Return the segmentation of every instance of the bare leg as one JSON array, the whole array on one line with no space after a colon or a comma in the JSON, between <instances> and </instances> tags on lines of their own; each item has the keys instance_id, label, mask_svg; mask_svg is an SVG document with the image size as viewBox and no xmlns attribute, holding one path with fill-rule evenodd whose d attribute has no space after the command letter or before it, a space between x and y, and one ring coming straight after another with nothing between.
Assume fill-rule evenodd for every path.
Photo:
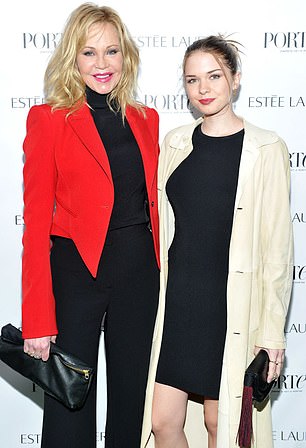
<instances>
[{"instance_id":1,"label":"bare leg","mask_svg":"<svg viewBox=\"0 0 306 448\"><path fill-rule=\"evenodd\" d=\"M208 448L216 448L217 444L217 431L218 409L218 400L215 400L204 397L204 423L206 428L208 432Z\"/></svg>"},{"instance_id":2,"label":"bare leg","mask_svg":"<svg viewBox=\"0 0 306 448\"><path fill-rule=\"evenodd\" d=\"M188 394L183 391L170 386L157 383L155 384L153 403L153 410L152 421L153 431L155 438L155 448L188 448L187 440L184 431L184 427L186 416Z\"/></svg>"}]
</instances>

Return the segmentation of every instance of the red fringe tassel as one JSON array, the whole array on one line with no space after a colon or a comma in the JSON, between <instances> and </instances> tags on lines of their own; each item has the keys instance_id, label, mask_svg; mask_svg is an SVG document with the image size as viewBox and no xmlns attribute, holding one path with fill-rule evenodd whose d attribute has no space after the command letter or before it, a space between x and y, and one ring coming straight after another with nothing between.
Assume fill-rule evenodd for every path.
<instances>
[{"instance_id":1,"label":"red fringe tassel","mask_svg":"<svg viewBox=\"0 0 306 448\"><path fill-rule=\"evenodd\" d=\"M251 448L251 442L253 437L252 418L252 391L253 393L252 387L244 386L243 392L241 412L240 421L236 442L240 448Z\"/></svg>"}]
</instances>

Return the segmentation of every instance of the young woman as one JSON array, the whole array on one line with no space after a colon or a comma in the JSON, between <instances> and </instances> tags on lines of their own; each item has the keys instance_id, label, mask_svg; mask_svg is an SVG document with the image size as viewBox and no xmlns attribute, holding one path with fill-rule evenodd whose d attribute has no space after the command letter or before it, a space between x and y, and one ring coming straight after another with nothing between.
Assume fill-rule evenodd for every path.
<instances>
[{"instance_id":1,"label":"young woman","mask_svg":"<svg viewBox=\"0 0 306 448\"><path fill-rule=\"evenodd\" d=\"M104 326L107 372L107 416L105 448L139 447L146 384L159 287L159 254L157 192L156 184L158 153L158 116L155 110L144 107L136 102L134 97L139 61L138 50L117 13L110 8L84 3L72 13L63 32L62 39L47 67L45 78L46 104L34 107L29 111L24 149L26 159L24 170L24 215L25 223L23 263L23 325L24 349L29 355L48 360L50 341L56 341L63 349L74 354L90 365L96 366L102 320L105 316ZM76 411L69 410L49 396L45 396L42 448L96 448L96 381L83 408Z\"/></svg>"},{"instance_id":2,"label":"young woman","mask_svg":"<svg viewBox=\"0 0 306 448\"><path fill-rule=\"evenodd\" d=\"M291 289L292 275L292 234L289 201L289 160L286 145L276 133L256 127L234 113L232 103L240 84L239 53L235 44L220 36L210 36L192 44L187 50L183 62L183 72L186 91L191 104L203 116L197 121L169 132L163 143L160 158L158 185L160 197L161 262L162 269L160 303L155 333L148 387L142 446L146 446L151 432L151 415L156 448L185 448L189 446L184 430L189 393L200 395L204 401L204 418L209 448L234 448L239 424L244 373L247 366L261 347L267 351L270 359L268 381L279 376L284 357L284 326ZM254 409L254 437L256 448L272 448L272 440L269 403L261 410Z\"/></svg>"}]
</instances>

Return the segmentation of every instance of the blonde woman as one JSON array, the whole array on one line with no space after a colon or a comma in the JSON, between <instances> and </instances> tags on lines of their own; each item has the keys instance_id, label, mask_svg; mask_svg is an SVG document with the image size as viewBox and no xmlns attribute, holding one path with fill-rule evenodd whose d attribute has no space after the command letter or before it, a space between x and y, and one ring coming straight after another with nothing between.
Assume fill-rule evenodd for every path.
<instances>
[{"instance_id":1,"label":"blonde woman","mask_svg":"<svg viewBox=\"0 0 306 448\"><path fill-rule=\"evenodd\" d=\"M139 447L145 391L153 329L157 306L159 285L159 260L156 174L159 148L158 143L158 116L155 110L144 107L134 100L139 59L138 50L117 13L109 7L101 7L86 2L71 13L61 40L51 59L45 73L45 94L46 104L32 107L28 116L26 137L24 143L25 158L24 177L24 214L25 224L23 262L23 321L22 326L25 352L44 361L48 359L50 342L54 341L67 351L73 353L90 365L96 366L102 320L105 316L104 326L107 373L107 415L105 448ZM45 396L42 442L42 448L96 448L96 384L95 380L83 409L70 411L50 396Z\"/></svg>"}]
</instances>

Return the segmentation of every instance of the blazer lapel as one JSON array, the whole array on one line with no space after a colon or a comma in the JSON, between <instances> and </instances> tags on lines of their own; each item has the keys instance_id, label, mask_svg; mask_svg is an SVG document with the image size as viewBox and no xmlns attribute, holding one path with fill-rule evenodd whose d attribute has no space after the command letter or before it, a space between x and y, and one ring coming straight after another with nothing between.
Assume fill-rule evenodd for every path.
<instances>
[{"instance_id":1,"label":"blazer lapel","mask_svg":"<svg viewBox=\"0 0 306 448\"><path fill-rule=\"evenodd\" d=\"M158 142L155 142L152 137L150 130L148 128L147 120L135 109L128 107L126 113L126 117L135 138L140 150L143 162L145 174L146 178L147 188L151 190L156 173L158 157L157 146Z\"/></svg>"},{"instance_id":2,"label":"blazer lapel","mask_svg":"<svg viewBox=\"0 0 306 448\"><path fill-rule=\"evenodd\" d=\"M106 151L100 137L93 120L88 106L84 105L81 109L69 116L67 119L73 130L78 136L81 141L86 148L92 155L100 165L105 172L110 181L112 182L112 178L110 166Z\"/></svg>"}]
</instances>

